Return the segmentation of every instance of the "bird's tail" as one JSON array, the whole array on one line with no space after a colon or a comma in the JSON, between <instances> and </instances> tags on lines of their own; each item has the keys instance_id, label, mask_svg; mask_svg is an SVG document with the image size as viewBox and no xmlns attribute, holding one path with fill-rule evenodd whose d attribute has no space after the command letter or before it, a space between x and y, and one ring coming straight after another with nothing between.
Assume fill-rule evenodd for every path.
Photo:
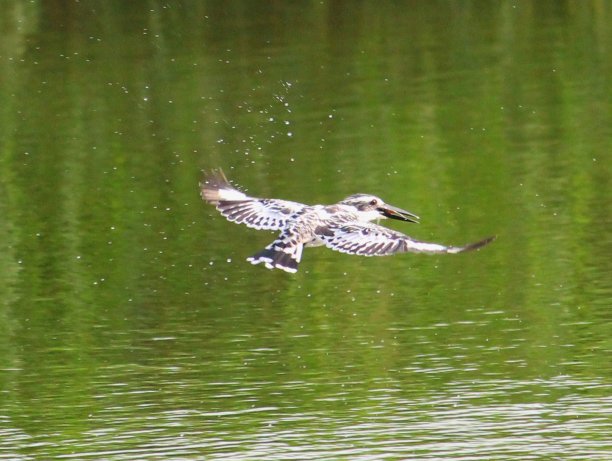
<instances>
[{"instance_id":1,"label":"bird's tail","mask_svg":"<svg viewBox=\"0 0 612 461\"><path fill-rule=\"evenodd\" d=\"M263 250L246 259L253 264L264 263L265 267L269 269L280 269L292 273L297 272L299 261L300 263L303 248L303 244L290 244L277 239L269 245Z\"/></svg>"}]
</instances>

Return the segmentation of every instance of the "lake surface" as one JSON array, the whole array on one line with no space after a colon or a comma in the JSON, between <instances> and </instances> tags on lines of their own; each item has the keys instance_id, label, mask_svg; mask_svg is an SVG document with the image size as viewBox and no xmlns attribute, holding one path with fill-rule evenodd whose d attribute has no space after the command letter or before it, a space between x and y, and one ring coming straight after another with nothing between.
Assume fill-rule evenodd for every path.
<instances>
[{"instance_id":1,"label":"lake surface","mask_svg":"<svg viewBox=\"0 0 612 461\"><path fill-rule=\"evenodd\" d=\"M350 460L419 459L612 459L612 24L612 5L607 1L543 2L511 2L39 2L6 1L0 28L0 459L187 459L242 460L345 459ZM220 168L247 193L308 203L333 203L355 192L372 193L421 217L421 224L384 222L391 227L423 240L459 246L495 234L498 240L476 252L439 256L407 254L383 258L359 258L320 248L307 249L296 275L250 265L245 258L269 244L275 235L231 224L198 197L202 170Z\"/></svg>"}]
</instances>

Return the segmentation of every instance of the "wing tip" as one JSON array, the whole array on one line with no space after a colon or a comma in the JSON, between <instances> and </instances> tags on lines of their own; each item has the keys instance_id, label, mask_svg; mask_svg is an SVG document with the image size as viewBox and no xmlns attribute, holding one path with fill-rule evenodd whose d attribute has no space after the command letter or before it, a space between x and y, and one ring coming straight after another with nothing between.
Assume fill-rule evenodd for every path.
<instances>
[{"instance_id":1,"label":"wing tip","mask_svg":"<svg viewBox=\"0 0 612 461\"><path fill-rule=\"evenodd\" d=\"M462 247L456 248L456 253L468 251L476 250L490 243L497 238L497 235L493 235L479 241Z\"/></svg>"},{"instance_id":2,"label":"wing tip","mask_svg":"<svg viewBox=\"0 0 612 461\"><path fill-rule=\"evenodd\" d=\"M204 174L204 179L199 182L200 194L203 200L213 205L217 205L219 201L224 200L224 195L222 191L229 191L238 192L240 199L243 194L235 189L230 183L222 169L218 168L219 169L212 169L207 172L203 170Z\"/></svg>"}]
</instances>

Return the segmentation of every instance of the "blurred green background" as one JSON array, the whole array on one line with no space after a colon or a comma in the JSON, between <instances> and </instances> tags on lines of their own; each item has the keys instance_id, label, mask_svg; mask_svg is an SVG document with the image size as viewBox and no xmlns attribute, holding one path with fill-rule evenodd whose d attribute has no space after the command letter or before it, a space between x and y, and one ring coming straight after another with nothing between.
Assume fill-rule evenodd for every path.
<instances>
[{"instance_id":1,"label":"blurred green background","mask_svg":"<svg viewBox=\"0 0 612 461\"><path fill-rule=\"evenodd\" d=\"M610 459L612 455L612 374L610 366L612 311L612 4L607 1L329 1L303 2L201 1L6 1L0 24L0 458L13 459L400 459ZM421 240L459 245L496 233L499 239L477 252L451 256L402 255L386 258L357 258L319 248L307 249L297 275L250 266L244 259L269 243L275 236L228 223L198 197L203 170L219 167L249 194L312 203L332 203L356 192L372 193L421 217L421 224L384 223Z\"/></svg>"}]
</instances>

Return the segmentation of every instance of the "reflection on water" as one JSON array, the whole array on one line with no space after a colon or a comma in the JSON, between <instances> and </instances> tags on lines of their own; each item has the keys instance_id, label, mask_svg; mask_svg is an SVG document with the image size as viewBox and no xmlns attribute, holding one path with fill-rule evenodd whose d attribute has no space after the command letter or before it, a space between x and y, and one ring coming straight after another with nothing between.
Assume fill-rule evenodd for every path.
<instances>
[{"instance_id":1,"label":"reflection on water","mask_svg":"<svg viewBox=\"0 0 612 461\"><path fill-rule=\"evenodd\" d=\"M12 455L34 453L62 458L161 459L170 456L204 456L215 459L300 459L304 457L366 459L387 456L402 458L452 457L462 459L515 456L524 459L547 457L579 458L589 452L591 459L607 459L612 449L600 437L612 430L610 384L605 377L586 379L579 376L595 374L583 366L598 357L596 353L584 357L570 344L525 346L525 332L502 312L468 312L462 321L425 326L401 327L405 319L388 320L392 326L369 322L370 328L356 332L364 323L349 319L367 314L367 309L344 315L345 326L336 321L314 327L307 320L283 333L284 325L270 320L260 311L260 319L249 323L230 318L215 328L205 325L205 314L193 325L190 313L176 315L164 329L109 332L102 324L106 347L88 350L99 364L95 370L75 369L75 359L65 366L63 358L76 352L68 349L40 351L45 357L36 370L5 370L18 384L16 401L8 404L7 430L2 431L4 448ZM547 354L531 358L539 349L564 347L566 363L550 358L549 371L542 363L530 364L531 360L545 360ZM511 340L489 338L488 344L474 345L480 329L496 330L501 325ZM323 317L335 315L332 311L308 306ZM66 385L77 372L82 382ZM41 372L49 381L41 384Z\"/></svg>"},{"instance_id":2,"label":"reflection on water","mask_svg":"<svg viewBox=\"0 0 612 461\"><path fill-rule=\"evenodd\" d=\"M417 1L409 5L359 2L346 9L337 4L226 2L152 4L89 2L63 5L9 1L0 20L0 241L0 458L13 459L305 459L507 459L611 459L612 374L609 368L612 291L611 183L610 12L598 2L447 4ZM494 233L500 238L480 251L448 257L405 255L389 258L358 258L312 248L295 276L251 266L244 259L270 242L271 236L229 224L197 196L202 168L220 167L253 194L313 203L332 203L354 192L370 192L421 216L422 224L388 223L418 239L460 245Z\"/></svg>"},{"instance_id":3,"label":"reflection on water","mask_svg":"<svg viewBox=\"0 0 612 461\"><path fill-rule=\"evenodd\" d=\"M456 381L426 389L425 382L411 379L399 370L384 378L362 379L360 372L331 381L317 372L304 374L306 381L295 380L285 374L269 375L272 381L252 380L233 367L235 381L206 381L207 374L204 369L190 373L180 361L173 367L129 367L102 370L99 377L107 383L96 383L95 411L84 416L84 431L75 439L62 431L62 419L55 421L53 409L48 409L56 431L42 429L38 435L29 435L13 430L3 432L4 447L21 446L20 453L54 454L60 458L87 459L103 456L107 459L162 459L168 456L204 456L215 459L301 459L306 457L368 459L391 455L398 458L447 457L462 459L515 456L524 459L548 457L579 458L588 453L590 459L605 459L610 455L612 447L602 442L602 435L611 431L609 386L598 382L582 381L560 376L550 380L514 381L508 380ZM273 364L278 361L278 351L267 351L267 355L274 355Z\"/></svg>"}]
</instances>

